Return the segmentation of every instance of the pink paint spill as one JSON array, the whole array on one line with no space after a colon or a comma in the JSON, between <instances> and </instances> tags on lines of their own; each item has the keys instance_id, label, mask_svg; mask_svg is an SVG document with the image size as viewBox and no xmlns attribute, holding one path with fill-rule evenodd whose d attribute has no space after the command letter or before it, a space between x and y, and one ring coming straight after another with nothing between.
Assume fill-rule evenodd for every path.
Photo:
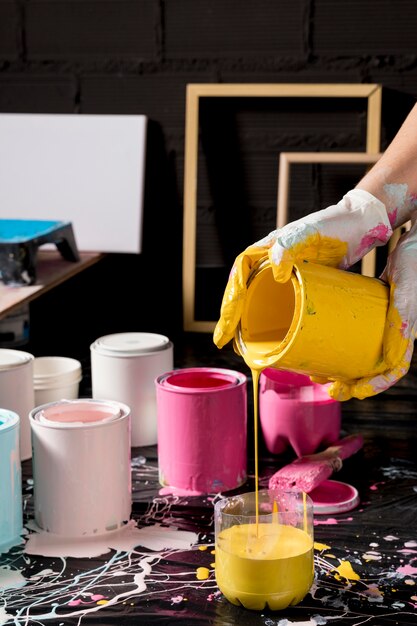
<instances>
[{"instance_id":1,"label":"pink paint spill","mask_svg":"<svg viewBox=\"0 0 417 626\"><path fill-rule=\"evenodd\" d=\"M350 517L349 518L345 518L337 520L338 519L333 518L329 518L326 520L314 520L314 526L325 525L336 525L340 523L340 522L349 521L349 522L353 520L353 519L354 518Z\"/></svg>"},{"instance_id":2,"label":"pink paint spill","mask_svg":"<svg viewBox=\"0 0 417 626\"><path fill-rule=\"evenodd\" d=\"M401 574L408 575L416 575L417 573L417 567L415 567L411 565L406 565L399 567L396 571Z\"/></svg>"},{"instance_id":3,"label":"pink paint spill","mask_svg":"<svg viewBox=\"0 0 417 626\"><path fill-rule=\"evenodd\" d=\"M158 492L160 496L170 495L183 496L197 496L204 495L202 491L199 491L188 489L179 488L171 486L166 486L161 488Z\"/></svg>"},{"instance_id":4,"label":"pink paint spill","mask_svg":"<svg viewBox=\"0 0 417 626\"><path fill-rule=\"evenodd\" d=\"M367 234L363 236L355 253L355 257L357 255L360 259L366 253L379 241L385 244L389 238L392 232L390 228L385 224L381 223L376 226L370 230Z\"/></svg>"},{"instance_id":5,"label":"pink paint spill","mask_svg":"<svg viewBox=\"0 0 417 626\"><path fill-rule=\"evenodd\" d=\"M370 490L373 491L377 491L379 485L384 485L385 483L385 481L383 481L374 484L370 486Z\"/></svg>"}]
</instances>

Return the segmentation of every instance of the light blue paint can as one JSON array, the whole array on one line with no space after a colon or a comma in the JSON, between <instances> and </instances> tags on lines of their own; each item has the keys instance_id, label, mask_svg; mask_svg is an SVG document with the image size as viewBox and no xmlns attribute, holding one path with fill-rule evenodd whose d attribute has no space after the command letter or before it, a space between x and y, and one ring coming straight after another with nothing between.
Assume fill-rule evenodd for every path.
<instances>
[{"instance_id":1,"label":"light blue paint can","mask_svg":"<svg viewBox=\"0 0 417 626\"><path fill-rule=\"evenodd\" d=\"M22 495L20 449L19 440L20 419L16 413L0 408L0 553L5 551L21 542L21 535L23 527L22 516Z\"/></svg>"}]
</instances>

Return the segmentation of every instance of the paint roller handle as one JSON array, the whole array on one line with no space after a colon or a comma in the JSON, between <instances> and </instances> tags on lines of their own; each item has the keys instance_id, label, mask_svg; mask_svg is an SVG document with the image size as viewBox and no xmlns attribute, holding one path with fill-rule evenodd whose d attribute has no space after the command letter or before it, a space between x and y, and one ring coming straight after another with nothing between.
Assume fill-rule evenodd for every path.
<instances>
[{"instance_id":1,"label":"paint roller handle","mask_svg":"<svg viewBox=\"0 0 417 626\"><path fill-rule=\"evenodd\" d=\"M337 457L343 460L348 458L354 454L358 451L363 447L363 437L360 435L349 435L333 444L324 451L316 456L323 455L323 458L330 458Z\"/></svg>"}]
</instances>

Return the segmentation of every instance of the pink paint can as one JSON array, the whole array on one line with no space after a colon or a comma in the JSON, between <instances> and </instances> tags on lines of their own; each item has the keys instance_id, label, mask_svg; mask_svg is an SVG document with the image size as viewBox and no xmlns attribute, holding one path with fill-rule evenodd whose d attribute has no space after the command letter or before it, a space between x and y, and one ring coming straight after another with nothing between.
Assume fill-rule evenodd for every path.
<instances>
[{"instance_id":1,"label":"pink paint can","mask_svg":"<svg viewBox=\"0 0 417 626\"><path fill-rule=\"evenodd\" d=\"M165 336L153 333L135 332L128 332L102 336L91 345L91 360L92 394L94 398L108 399L122 402L130 406L132 427L131 442L132 447L153 445L157 444L157 413L155 383L155 378L173 368L173 343Z\"/></svg>"},{"instance_id":2,"label":"pink paint can","mask_svg":"<svg viewBox=\"0 0 417 626\"><path fill-rule=\"evenodd\" d=\"M238 487L246 481L247 461L247 429L246 376L241 373L226 369L204 368L191 368L170 371L157 378L158 440L159 481L165 488L162 492L181 493L195 495L227 491Z\"/></svg>"},{"instance_id":3,"label":"pink paint can","mask_svg":"<svg viewBox=\"0 0 417 626\"><path fill-rule=\"evenodd\" d=\"M76 537L96 535L118 529L130 518L131 510L130 425L130 410L126 405L116 402L85 399L81 400L64 400L43 405L31 410L29 417L32 431L35 520L41 529L55 534Z\"/></svg>"},{"instance_id":4,"label":"pink paint can","mask_svg":"<svg viewBox=\"0 0 417 626\"><path fill-rule=\"evenodd\" d=\"M328 445L339 439L341 424L341 404L328 396L328 386L312 382L308 376L267 367L261 374L259 393L259 411L261 428L267 449L274 454L281 454L291 445L298 457L314 453L321 445Z\"/></svg>"}]
</instances>

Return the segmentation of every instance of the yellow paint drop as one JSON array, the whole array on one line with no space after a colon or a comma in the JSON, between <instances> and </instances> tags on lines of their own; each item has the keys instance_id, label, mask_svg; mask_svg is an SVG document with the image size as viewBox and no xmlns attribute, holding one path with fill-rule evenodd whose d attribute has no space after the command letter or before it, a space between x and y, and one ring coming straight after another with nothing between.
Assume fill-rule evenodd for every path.
<instances>
[{"instance_id":1,"label":"yellow paint drop","mask_svg":"<svg viewBox=\"0 0 417 626\"><path fill-rule=\"evenodd\" d=\"M215 568L215 562L214 562L210 564L211 569L212 568Z\"/></svg>"},{"instance_id":2,"label":"yellow paint drop","mask_svg":"<svg viewBox=\"0 0 417 626\"><path fill-rule=\"evenodd\" d=\"M342 578L349 580L359 580L360 576L354 571L350 562L348 561L341 561L340 565L335 569L339 574L335 576L340 580Z\"/></svg>"},{"instance_id":3,"label":"yellow paint drop","mask_svg":"<svg viewBox=\"0 0 417 626\"><path fill-rule=\"evenodd\" d=\"M314 549L317 550L321 551L323 550L330 549L330 547L329 545L317 542L314 542Z\"/></svg>"},{"instance_id":4,"label":"yellow paint drop","mask_svg":"<svg viewBox=\"0 0 417 626\"><path fill-rule=\"evenodd\" d=\"M209 576L209 569L205 567L199 567L196 572L196 576L198 580L206 580Z\"/></svg>"},{"instance_id":5,"label":"yellow paint drop","mask_svg":"<svg viewBox=\"0 0 417 626\"><path fill-rule=\"evenodd\" d=\"M198 546L198 548L200 551L204 551L207 550L208 546L206 545L202 545Z\"/></svg>"},{"instance_id":6,"label":"yellow paint drop","mask_svg":"<svg viewBox=\"0 0 417 626\"><path fill-rule=\"evenodd\" d=\"M210 554L215 555L215 550L212 550L210 553Z\"/></svg>"},{"instance_id":7,"label":"yellow paint drop","mask_svg":"<svg viewBox=\"0 0 417 626\"><path fill-rule=\"evenodd\" d=\"M100 600L96 602L98 603L96 604L101 605L106 605L108 602L108 600Z\"/></svg>"}]
</instances>

